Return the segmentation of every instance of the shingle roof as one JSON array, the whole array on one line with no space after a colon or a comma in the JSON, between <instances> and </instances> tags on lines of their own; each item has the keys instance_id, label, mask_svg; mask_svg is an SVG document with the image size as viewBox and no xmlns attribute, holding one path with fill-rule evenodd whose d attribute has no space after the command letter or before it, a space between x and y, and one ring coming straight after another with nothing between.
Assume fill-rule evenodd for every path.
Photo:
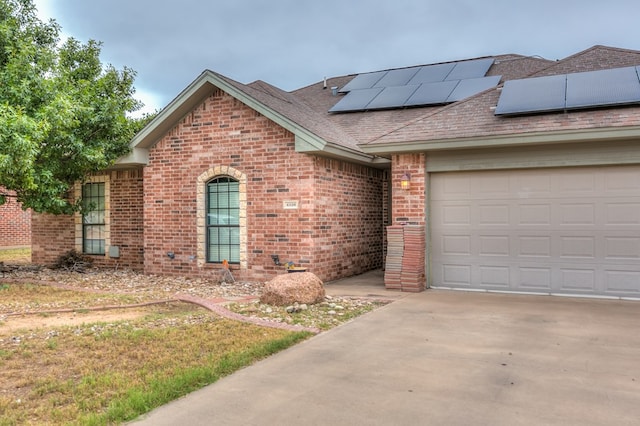
<instances>
[{"instance_id":1,"label":"shingle roof","mask_svg":"<svg viewBox=\"0 0 640 426\"><path fill-rule=\"evenodd\" d=\"M404 125L388 131L362 145L369 147L377 145L387 145L472 138L485 138L490 136L519 135L546 132L554 132L634 126L640 126L640 106L632 106L508 117L500 117L495 115L491 107L496 107L500 91L493 89L462 101L449 105ZM595 46L591 48L560 61L545 64L527 76L551 75L614 68L640 64L640 52L599 46Z\"/></svg>"},{"instance_id":2,"label":"shingle roof","mask_svg":"<svg viewBox=\"0 0 640 426\"><path fill-rule=\"evenodd\" d=\"M356 76L354 75L327 79L327 89L323 89L323 81L297 90L291 93L303 101L318 113L342 128L361 144L366 144L386 134L391 130L404 127L421 118L432 115L437 111L444 109L442 105L411 108L347 113L343 114L328 114L327 111L340 100L342 95L333 96L330 87L342 87ZM504 79L522 78L546 67L553 62L541 58L510 54L495 56L496 61L486 75L502 75Z\"/></svg>"},{"instance_id":3,"label":"shingle roof","mask_svg":"<svg viewBox=\"0 0 640 426\"><path fill-rule=\"evenodd\" d=\"M243 84L222 75L207 70L162 111L132 142L132 148L148 148L177 120L206 96L216 86L231 92L241 100L305 136L323 141L321 150L338 148L347 155L354 152L363 159L370 158L363 153L392 154L397 147L413 145L416 150L427 149L419 144L434 141L496 137L507 135L523 135L536 133L640 126L640 106L633 106L510 117L496 116L492 109L498 102L499 90L491 89L453 104L412 108L330 114L328 110L344 96L332 92L331 87L343 87L356 76L352 75L328 78L325 87L322 81L288 93L263 81ZM487 75L502 75L501 81L531 77L640 65L640 52L604 46L595 46L559 61L551 61L539 57L510 54L497 56Z\"/></svg>"}]
</instances>

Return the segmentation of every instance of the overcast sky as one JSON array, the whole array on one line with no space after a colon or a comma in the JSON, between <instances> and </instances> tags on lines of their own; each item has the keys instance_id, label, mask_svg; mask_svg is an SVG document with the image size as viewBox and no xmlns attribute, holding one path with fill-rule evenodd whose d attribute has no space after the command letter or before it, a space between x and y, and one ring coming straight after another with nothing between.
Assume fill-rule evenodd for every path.
<instances>
[{"instance_id":1,"label":"overcast sky","mask_svg":"<svg viewBox=\"0 0 640 426\"><path fill-rule=\"evenodd\" d=\"M121 68L125 65L137 71L137 96L145 102L149 111L164 107L205 69L210 69L243 83L262 80L288 91L320 81L325 77L507 53L541 56L548 59L560 59L597 44L640 50L639 1L634 0L302 0L34 0L42 18L54 18L62 27L64 36L72 36L84 42L91 38L103 42L101 61Z\"/></svg>"}]
</instances>

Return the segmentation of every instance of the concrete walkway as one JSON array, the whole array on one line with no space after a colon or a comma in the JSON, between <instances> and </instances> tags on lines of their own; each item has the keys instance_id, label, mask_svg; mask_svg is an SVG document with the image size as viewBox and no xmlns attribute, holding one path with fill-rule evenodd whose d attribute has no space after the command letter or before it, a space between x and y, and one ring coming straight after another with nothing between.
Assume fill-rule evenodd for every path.
<instances>
[{"instance_id":1,"label":"concrete walkway","mask_svg":"<svg viewBox=\"0 0 640 426\"><path fill-rule=\"evenodd\" d=\"M640 418L640 302L460 292L440 290L431 290L420 294L404 294L392 303L244 369L184 398L157 409L135 424L140 425L417 425L637 425Z\"/></svg>"}]
</instances>

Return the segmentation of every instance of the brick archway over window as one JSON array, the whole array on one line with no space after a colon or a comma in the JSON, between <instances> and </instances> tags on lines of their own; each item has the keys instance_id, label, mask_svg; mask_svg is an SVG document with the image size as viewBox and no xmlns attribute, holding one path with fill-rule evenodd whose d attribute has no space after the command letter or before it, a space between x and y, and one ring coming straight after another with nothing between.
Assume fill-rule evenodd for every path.
<instances>
[{"instance_id":1,"label":"brick archway over window","mask_svg":"<svg viewBox=\"0 0 640 426\"><path fill-rule=\"evenodd\" d=\"M246 270L248 265L247 246L247 175L229 166L215 166L202 173L197 179L197 187L196 191L197 197L197 261L198 267L203 267L206 261L206 188L207 182L216 177L227 176L234 178L239 182L239 204L240 210L239 214L240 232L240 266L241 270Z\"/></svg>"}]
</instances>

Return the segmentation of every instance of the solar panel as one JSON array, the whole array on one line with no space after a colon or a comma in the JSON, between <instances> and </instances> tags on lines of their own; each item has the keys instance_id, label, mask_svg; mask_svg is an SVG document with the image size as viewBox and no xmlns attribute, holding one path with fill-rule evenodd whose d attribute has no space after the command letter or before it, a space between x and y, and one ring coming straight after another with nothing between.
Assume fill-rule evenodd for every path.
<instances>
[{"instance_id":1,"label":"solar panel","mask_svg":"<svg viewBox=\"0 0 640 426\"><path fill-rule=\"evenodd\" d=\"M500 76L484 78L487 71L493 63L493 59L476 60L412 67L361 74L357 76L338 91L347 94L328 111L330 112L341 112L396 108L427 105L435 105L448 103L468 97L498 84Z\"/></svg>"},{"instance_id":2,"label":"solar panel","mask_svg":"<svg viewBox=\"0 0 640 426\"><path fill-rule=\"evenodd\" d=\"M387 71L379 71L377 72L359 74L343 87L339 92L344 93L348 92L352 90L372 88L377 82L387 74Z\"/></svg>"},{"instance_id":3,"label":"solar panel","mask_svg":"<svg viewBox=\"0 0 640 426\"><path fill-rule=\"evenodd\" d=\"M517 114L618 105L635 104L640 104L640 66L593 71L509 81L505 83L495 111L495 115Z\"/></svg>"},{"instance_id":4,"label":"solar panel","mask_svg":"<svg viewBox=\"0 0 640 426\"><path fill-rule=\"evenodd\" d=\"M335 105L328 111L330 112L362 111L366 109L366 107L376 96L382 92L383 88L371 88L367 89L353 90L347 94Z\"/></svg>"},{"instance_id":5,"label":"solar panel","mask_svg":"<svg viewBox=\"0 0 640 426\"><path fill-rule=\"evenodd\" d=\"M447 63L445 64L440 64L424 66L419 69L419 70L407 84L411 85L416 84L436 82L440 82L445 80L446 76L452 71L455 66L455 63Z\"/></svg>"},{"instance_id":6,"label":"solar panel","mask_svg":"<svg viewBox=\"0 0 640 426\"><path fill-rule=\"evenodd\" d=\"M565 109L565 99L566 75L549 76L505 81L495 112L496 115L511 114L518 114L532 112L539 112L561 110Z\"/></svg>"},{"instance_id":7,"label":"solar panel","mask_svg":"<svg viewBox=\"0 0 640 426\"><path fill-rule=\"evenodd\" d=\"M486 59L473 60L467 61L463 61L455 63L455 66L451 72L446 76L446 80L461 80L473 78L484 77L491 66L494 62L494 58L488 58Z\"/></svg>"},{"instance_id":8,"label":"solar panel","mask_svg":"<svg viewBox=\"0 0 640 426\"><path fill-rule=\"evenodd\" d=\"M391 70L386 73L373 87L383 87L402 86L407 85L408 81L417 73L420 67L410 67L412 68L407 68Z\"/></svg>"},{"instance_id":9,"label":"solar panel","mask_svg":"<svg viewBox=\"0 0 640 426\"><path fill-rule=\"evenodd\" d=\"M368 104L366 109L380 109L397 108L402 107L409 98L416 90L420 86L395 86L393 87L388 87L383 89L381 93L377 96Z\"/></svg>"},{"instance_id":10,"label":"solar panel","mask_svg":"<svg viewBox=\"0 0 640 426\"><path fill-rule=\"evenodd\" d=\"M489 77L485 77L461 80L446 100L448 102L455 102L469 97L486 90L497 86L500 80L501 76L491 76Z\"/></svg>"},{"instance_id":11,"label":"solar panel","mask_svg":"<svg viewBox=\"0 0 640 426\"><path fill-rule=\"evenodd\" d=\"M441 81L443 82L427 83L422 84L407 101L403 106L412 106L427 105L442 104L446 103L449 96L458 84L458 81Z\"/></svg>"},{"instance_id":12,"label":"solar panel","mask_svg":"<svg viewBox=\"0 0 640 426\"><path fill-rule=\"evenodd\" d=\"M579 108L610 105L617 105L640 102L640 82L636 71L636 67L621 68L579 73L569 74L567 76L566 108Z\"/></svg>"}]
</instances>

